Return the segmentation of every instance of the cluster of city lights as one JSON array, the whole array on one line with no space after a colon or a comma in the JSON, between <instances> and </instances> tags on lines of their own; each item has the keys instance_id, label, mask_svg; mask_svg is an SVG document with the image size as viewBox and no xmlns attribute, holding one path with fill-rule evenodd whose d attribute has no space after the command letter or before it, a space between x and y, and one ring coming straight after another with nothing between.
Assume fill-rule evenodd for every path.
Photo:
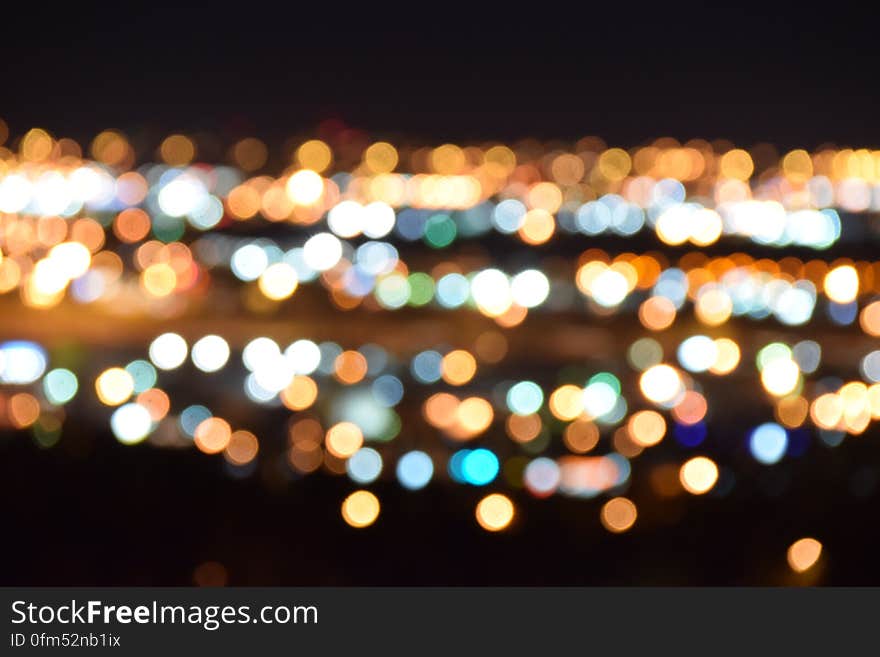
<instances>
[{"instance_id":1,"label":"cluster of city lights","mask_svg":"<svg viewBox=\"0 0 880 657\"><path fill-rule=\"evenodd\" d=\"M41 448L58 444L68 417L92 413L122 445L193 449L222 458L231 476L249 476L260 459L279 458L293 479L321 472L349 479L355 490L341 501L341 518L353 528L368 528L384 511L376 483L394 483L411 492L442 482L478 489L472 518L487 532L513 529L523 521L520 496L601 499L596 521L611 533L624 533L639 523L639 507L683 495L728 496L740 473L802 457L811 442L833 450L880 419L880 351L866 346L880 334L880 262L842 256L845 246L875 240L880 202L880 151L828 148L780 153L765 144L747 151L728 143L663 139L628 151L589 137L572 144L396 146L333 134L289 144L277 154L255 137L231 141L226 165L200 163L198 139L177 133L145 153L118 130L101 132L84 152L78 143L35 127L11 142L0 120L0 300L6 313L51 319L53 313L157 326L144 345L103 344L102 359L74 359L56 344L68 338L61 324L54 339L4 332L0 348L0 429L28 430ZM733 385L764 401L765 420L743 429L741 454L719 454L712 439L713 417L743 402L726 393ZM387 336L362 340L353 328L347 340L318 339L309 322L368 323L392 316ZM556 323L604 330L614 347L563 353ZM822 544L809 536L791 543L787 561L794 572L807 572L820 559ZM516 333L533 325L542 323L544 350L558 355L538 366ZM412 329L423 317L477 323L476 335ZM830 365L822 327L854 338ZM289 341L259 325L293 317L305 328ZM644 470L652 500L627 496L638 469ZM272 434L263 429L265 414L286 418Z\"/></svg>"}]
</instances>

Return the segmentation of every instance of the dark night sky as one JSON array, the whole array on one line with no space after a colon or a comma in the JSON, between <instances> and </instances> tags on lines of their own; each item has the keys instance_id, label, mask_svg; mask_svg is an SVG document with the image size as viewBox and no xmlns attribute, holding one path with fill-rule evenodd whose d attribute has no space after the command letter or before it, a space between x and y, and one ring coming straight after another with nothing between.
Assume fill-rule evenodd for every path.
<instances>
[{"instance_id":1,"label":"dark night sky","mask_svg":"<svg viewBox=\"0 0 880 657\"><path fill-rule=\"evenodd\" d=\"M545 3L484 7L438 3L411 4L403 8L368 3L355 10L340 5L291 3L274 7L258 3L178 7L143 4L127 10L118 5L6 5L1 113L18 133L34 124L82 138L110 125L129 131L221 128L232 124L269 137L312 132L320 119L333 116L378 135L402 136L430 141L536 137L569 139L595 133L624 146L659 136L729 138L746 145L762 139L783 146L815 146L825 142L873 146L880 144L876 118L878 91L875 74L880 58L869 15L833 2L819 8L771 5L706 7L613 3L579 4L577 9Z\"/></svg>"},{"instance_id":2,"label":"dark night sky","mask_svg":"<svg viewBox=\"0 0 880 657\"><path fill-rule=\"evenodd\" d=\"M173 130L250 132L269 139L314 132L319 121L332 116L378 136L429 142L535 138L574 139L593 133L626 146L659 136L727 138L746 146L764 140L785 148L833 143L880 148L878 110L880 57L874 17L836 2L819 7L778 5L670 8L669 3L580 5L578 10L544 3L477 4L410 3L402 9L370 2L354 12L339 3L288 4L273 8L262 3L210 4L197 8L122 3L62 5L18 2L0 7L0 115L18 135L34 125L84 141L106 127L159 136ZM689 519L676 534L666 530L663 518L651 529L620 540L598 529L594 514L567 502L527 501L533 529L494 540L465 519L473 502L467 492L432 489L419 498L397 497L399 518L358 539L335 515L344 486L323 480L305 482L289 495L271 495L254 480L233 482L199 454L171 454L118 447L107 435L83 436L101 446L76 460L57 450L39 451L21 437L5 436L0 464L0 497L14 501L4 518L7 541L1 550L0 584L189 584L194 565L211 558L228 565L232 584L545 583L780 583L766 574L777 567L789 538L827 517L827 543L841 554L826 581L848 584L880 581L877 523L864 523L876 507L876 498L853 502L843 477L821 460L789 497L775 501L693 502Z\"/></svg>"}]
</instances>

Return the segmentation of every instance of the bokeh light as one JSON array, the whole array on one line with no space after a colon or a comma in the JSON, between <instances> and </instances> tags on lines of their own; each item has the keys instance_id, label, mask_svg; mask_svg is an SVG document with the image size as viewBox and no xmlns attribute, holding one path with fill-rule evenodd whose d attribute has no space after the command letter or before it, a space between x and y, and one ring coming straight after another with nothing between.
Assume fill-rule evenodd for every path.
<instances>
[{"instance_id":1,"label":"bokeh light","mask_svg":"<svg viewBox=\"0 0 880 657\"><path fill-rule=\"evenodd\" d=\"M377 497L372 493L365 490L358 490L344 499L342 506L342 516L346 523L352 527L357 528L364 528L373 524L378 517L380 510L380 503Z\"/></svg>"},{"instance_id":2,"label":"bokeh light","mask_svg":"<svg viewBox=\"0 0 880 657\"><path fill-rule=\"evenodd\" d=\"M509 526L513 519L515 514L515 508L512 502L507 496L497 493L493 493L483 498L478 504L476 510L476 517L478 522L483 529L492 532L502 531Z\"/></svg>"},{"instance_id":3,"label":"bokeh light","mask_svg":"<svg viewBox=\"0 0 880 657\"><path fill-rule=\"evenodd\" d=\"M819 559L822 553L823 546L819 541L813 538L807 537L795 541L788 549L787 554L787 558L789 565L794 572L799 573L805 572L813 567Z\"/></svg>"},{"instance_id":4,"label":"bokeh light","mask_svg":"<svg viewBox=\"0 0 880 657\"><path fill-rule=\"evenodd\" d=\"M680 480L683 487L689 492L695 495L700 495L709 492L715 485L718 479L719 474L717 466L712 460L706 457L700 456L686 461L682 466L680 470Z\"/></svg>"}]
</instances>

